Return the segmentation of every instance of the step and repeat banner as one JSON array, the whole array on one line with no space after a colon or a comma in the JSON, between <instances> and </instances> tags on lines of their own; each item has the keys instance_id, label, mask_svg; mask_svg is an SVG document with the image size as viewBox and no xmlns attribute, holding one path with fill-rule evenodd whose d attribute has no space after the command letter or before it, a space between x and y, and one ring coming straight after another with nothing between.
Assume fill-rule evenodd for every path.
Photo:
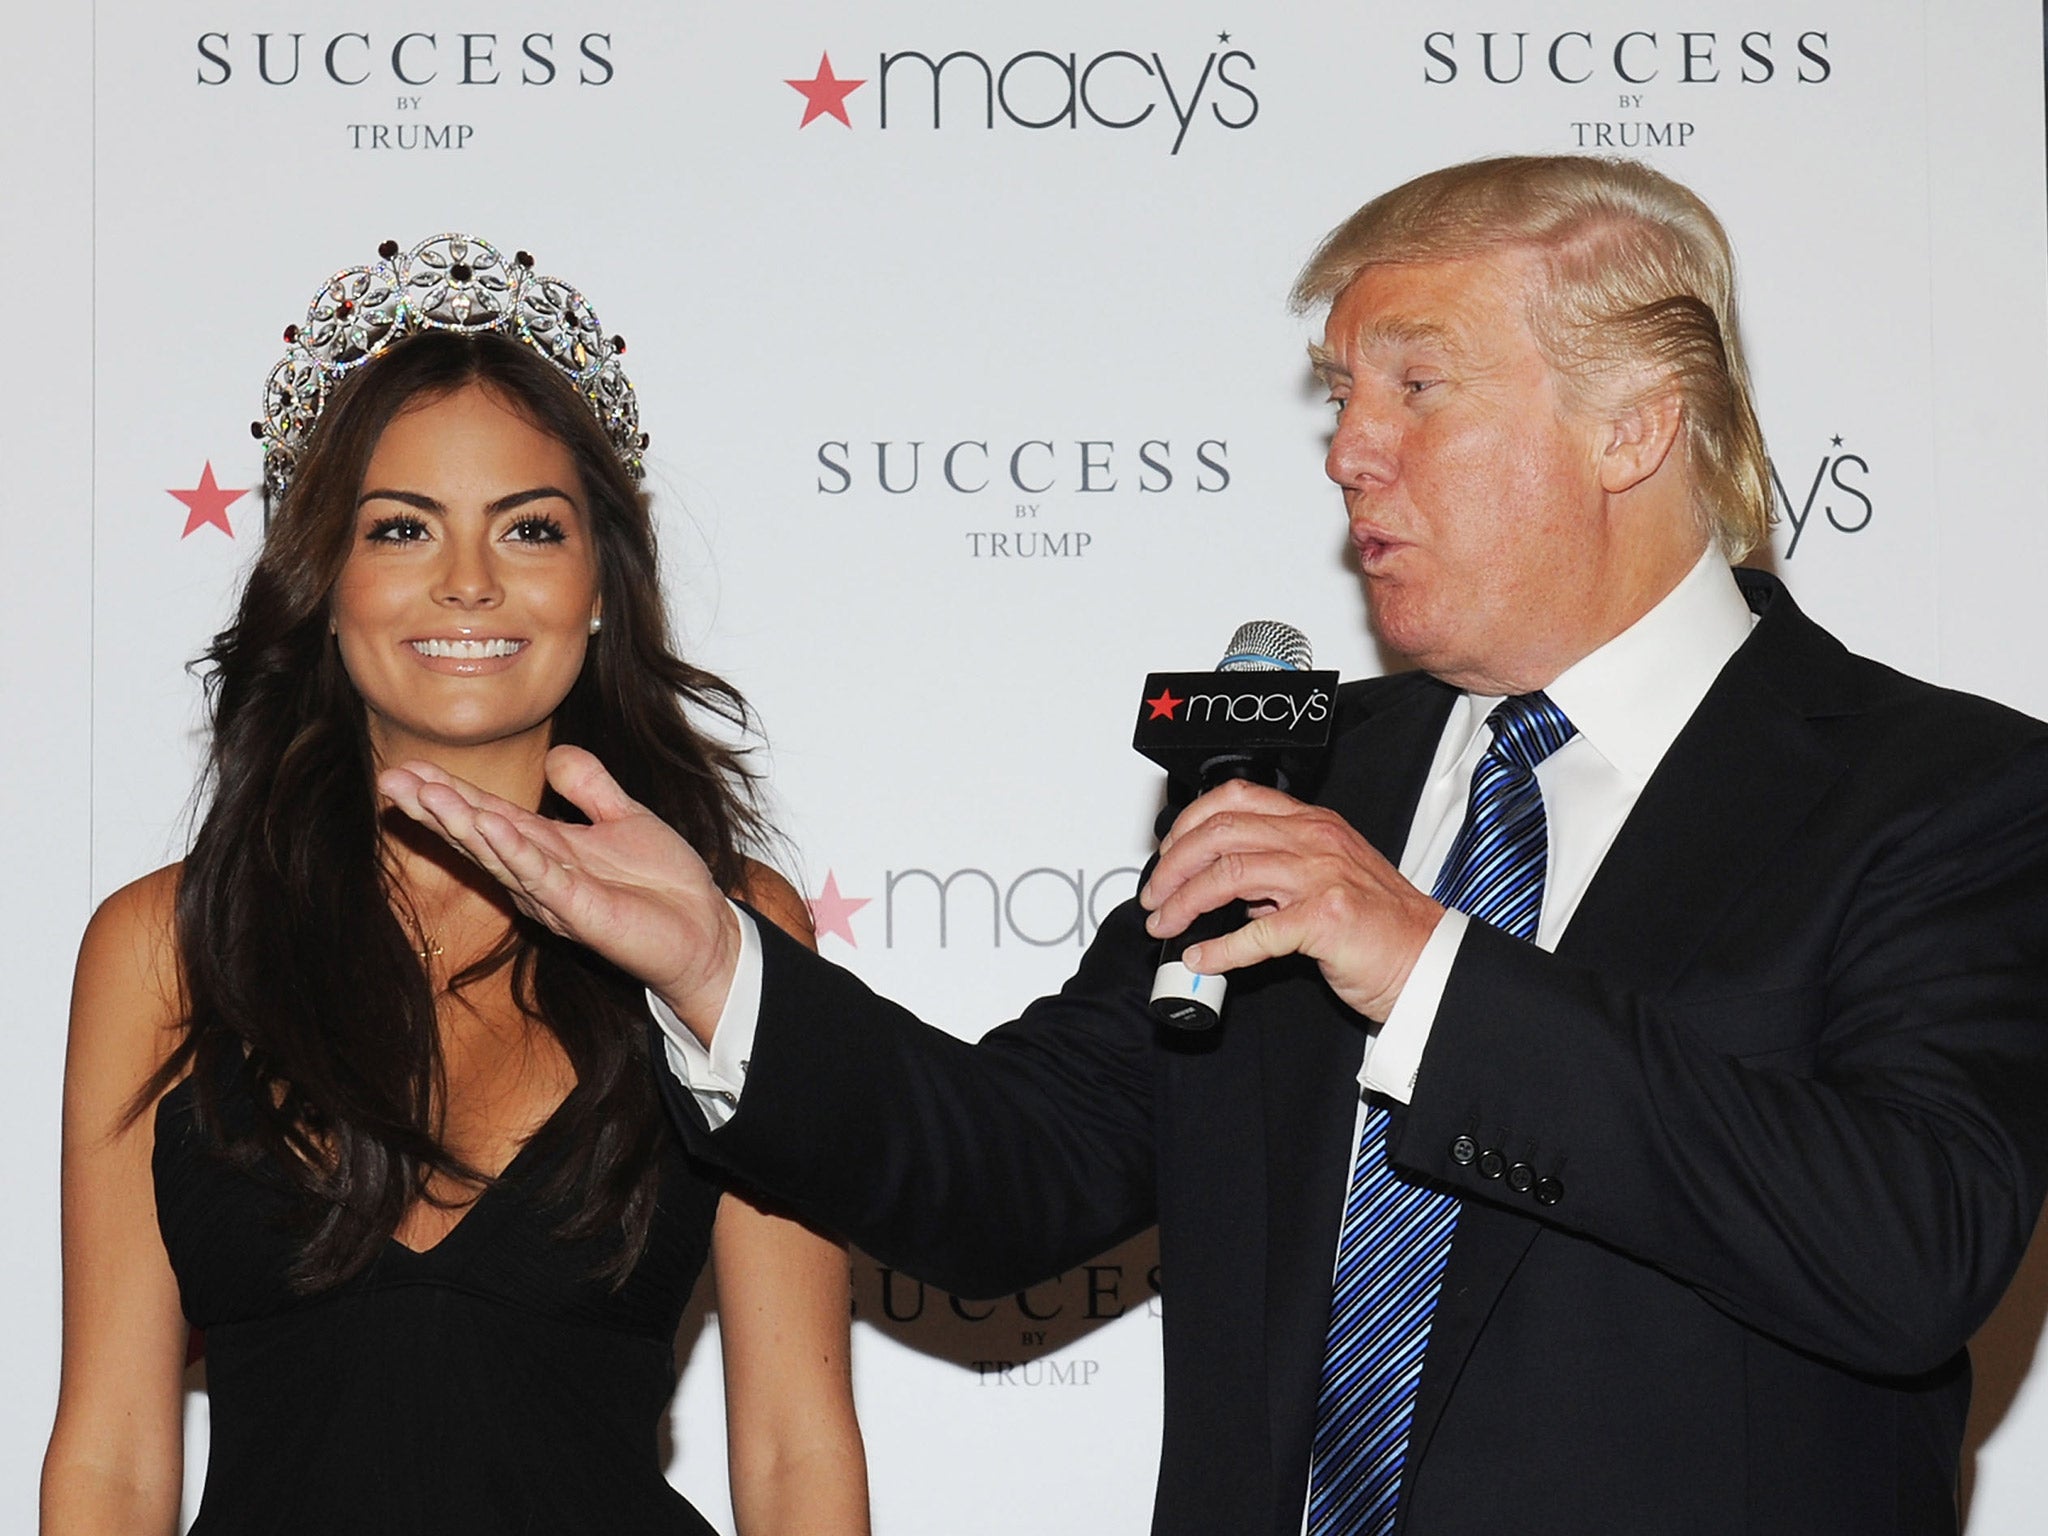
<instances>
[{"instance_id":1,"label":"step and repeat banner","mask_svg":"<svg viewBox=\"0 0 2048 1536\"><path fill-rule=\"evenodd\" d=\"M1853 646L1914 672L2048 714L2037 573L2048 567L2041 22L2035 0L1884 0L1186 4L1063 0L993 9L919 3L323 0L101 1L5 64L37 110L10 134L12 257L65 252L48 288L18 263L12 306L52 366L5 380L20 523L40 553L8 574L8 698L38 735L11 802L27 820L11 902L23 1012L11 1032L16 1247L4 1275L15 1316L4 1523L25 1518L55 1387L57 1091L68 958L93 900L183 851L203 717L188 663L220 625L264 530L259 451L248 430L286 327L330 273L444 231L472 232L574 284L629 346L676 623L688 654L738 683L761 714L778 817L827 955L960 1034L974 1037L1059 980L1145 860L1160 780L1126 743L1144 673L1208 666L1241 619L1286 619L1347 677L1378 672L1336 496L1319 469L1329 421L1285 293L1318 237L1372 194L1431 166L1497 152L1636 154L1698 188L1732 231L1781 518L1768 557L1806 607ZM856 1374L880 1531L1142 1531L1158 1437L1160 1319L1172 1285L1146 1238L1020 1296L970 1305L856 1255ZM1972 1536L2033 1532L2048 1491L2048 1365L2029 1371L2048 1301L2048 1264L2037 1257L1981 1343L1970 1491ZM728 1531L714 1309L701 1300L680 1343L671 1477ZM206 1396L195 1372L188 1503L206 1457Z\"/></svg>"}]
</instances>

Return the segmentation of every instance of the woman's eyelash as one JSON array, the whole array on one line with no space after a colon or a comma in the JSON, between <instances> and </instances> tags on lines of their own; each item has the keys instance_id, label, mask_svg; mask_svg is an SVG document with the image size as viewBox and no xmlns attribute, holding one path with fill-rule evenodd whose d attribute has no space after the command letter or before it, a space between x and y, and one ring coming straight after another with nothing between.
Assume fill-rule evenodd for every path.
<instances>
[{"instance_id":1,"label":"woman's eyelash","mask_svg":"<svg viewBox=\"0 0 2048 1536\"><path fill-rule=\"evenodd\" d=\"M430 533L424 521L414 516L398 514L379 518L370 525L364 536L367 542L407 543L426 538ZM507 537L516 542L547 543L562 543L567 537L565 526L555 517L545 514L529 514L516 520L507 531Z\"/></svg>"},{"instance_id":2,"label":"woman's eyelash","mask_svg":"<svg viewBox=\"0 0 2048 1536\"><path fill-rule=\"evenodd\" d=\"M564 526L554 517L544 514L535 514L519 519L511 531L523 540L535 542L561 542L566 536Z\"/></svg>"},{"instance_id":3,"label":"woman's eyelash","mask_svg":"<svg viewBox=\"0 0 2048 1536\"><path fill-rule=\"evenodd\" d=\"M380 518L373 523L365 536L367 541L407 542L425 536L427 530L424 523L418 518L404 515L395 515Z\"/></svg>"}]
</instances>

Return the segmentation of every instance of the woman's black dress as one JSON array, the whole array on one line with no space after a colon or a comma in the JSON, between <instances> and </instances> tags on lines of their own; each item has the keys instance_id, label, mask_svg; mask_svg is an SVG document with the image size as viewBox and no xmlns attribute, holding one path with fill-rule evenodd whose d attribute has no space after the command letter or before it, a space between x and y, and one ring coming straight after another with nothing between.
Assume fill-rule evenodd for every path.
<instances>
[{"instance_id":1,"label":"woman's black dress","mask_svg":"<svg viewBox=\"0 0 2048 1536\"><path fill-rule=\"evenodd\" d=\"M237 1170L209 1145L196 1124L190 1078L159 1103L153 1170L159 1224L190 1323L205 1331L212 1436L203 1499L190 1535L508 1536L512 1533L708 1533L712 1529L663 1478L659 1431L675 1382L673 1346L682 1311L707 1253L717 1190L694 1172L670 1136L663 1138L659 1204L646 1252L622 1288L592 1276L617 1238L565 1243L551 1235L560 1213L543 1210L537 1194L564 1149L544 1126L438 1246L418 1253L392 1240L368 1270L335 1290L308 1297L290 1289L292 1195L282 1180Z\"/></svg>"}]
</instances>

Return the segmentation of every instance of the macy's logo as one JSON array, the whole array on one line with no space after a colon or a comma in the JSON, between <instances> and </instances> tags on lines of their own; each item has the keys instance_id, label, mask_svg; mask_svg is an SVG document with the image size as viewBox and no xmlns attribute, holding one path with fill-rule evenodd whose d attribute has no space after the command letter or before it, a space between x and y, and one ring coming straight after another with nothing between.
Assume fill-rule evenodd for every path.
<instances>
[{"instance_id":1,"label":"macy's logo","mask_svg":"<svg viewBox=\"0 0 2048 1536\"><path fill-rule=\"evenodd\" d=\"M882 52L869 76L840 76L824 51L811 78L784 81L806 99L799 129L827 116L850 128L855 125L848 98L872 83L873 126L881 130L929 122L933 131L962 126L983 128L1137 130L1149 125L1163 135L1172 124L1171 154L1177 155L1196 125L1212 122L1231 132L1248 128L1257 117L1260 103L1248 77L1257 69L1253 57L1239 48L1212 48L1199 66L1170 66L1162 52L1116 49L1085 57L1076 51L1025 50L1003 59L961 49L936 57L919 50ZM1220 45L1231 41L1228 32L1217 34Z\"/></svg>"},{"instance_id":2,"label":"macy's logo","mask_svg":"<svg viewBox=\"0 0 2048 1536\"><path fill-rule=\"evenodd\" d=\"M1001 948L1006 938L1034 947L1085 946L1110 908L1135 893L1139 868L1121 865L1091 877L1086 870L1036 866L1005 880L987 869L970 866L944 873L921 867L885 870L881 897L884 947L950 947L956 939L975 945L985 931L993 948ZM852 919L878 898L844 894L833 871L828 871L819 894L806 900L818 938L833 936L852 947L860 947Z\"/></svg>"},{"instance_id":3,"label":"macy's logo","mask_svg":"<svg viewBox=\"0 0 2048 1536\"><path fill-rule=\"evenodd\" d=\"M1163 719L1189 725L1214 722L1283 724L1297 730L1304 722L1319 723L1329 717L1330 696L1319 688L1302 697L1287 692L1222 694L1194 693L1182 699L1166 688L1157 696L1143 700L1150 710L1147 720Z\"/></svg>"}]
</instances>

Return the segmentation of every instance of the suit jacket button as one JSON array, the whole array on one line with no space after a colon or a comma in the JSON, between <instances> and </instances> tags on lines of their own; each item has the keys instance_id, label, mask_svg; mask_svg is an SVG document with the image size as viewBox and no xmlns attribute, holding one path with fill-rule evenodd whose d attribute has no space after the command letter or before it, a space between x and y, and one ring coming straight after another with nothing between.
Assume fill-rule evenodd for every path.
<instances>
[{"instance_id":1,"label":"suit jacket button","mask_svg":"<svg viewBox=\"0 0 2048 1536\"><path fill-rule=\"evenodd\" d=\"M1495 1149L1486 1149L1480 1153L1477 1164L1478 1171L1484 1178L1495 1179L1501 1178L1507 1166L1504 1156Z\"/></svg>"},{"instance_id":2,"label":"suit jacket button","mask_svg":"<svg viewBox=\"0 0 2048 1536\"><path fill-rule=\"evenodd\" d=\"M1536 1181L1533 1169L1527 1163L1517 1162L1507 1170L1506 1181L1509 1187L1519 1193L1529 1193Z\"/></svg>"},{"instance_id":3,"label":"suit jacket button","mask_svg":"<svg viewBox=\"0 0 2048 1536\"><path fill-rule=\"evenodd\" d=\"M1476 1159L1479 1150L1476 1141L1470 1135L1459 1135L1450 1145L1449 1153L1453 1162L1461 1166L1468 1166Z\"/></svg>"},{"instance_id":4,"label":"suit jacket button","mask_svg":"<svg viewBox=\"0 0 2048 1536\"><path fill-rule=\"evenodd\" d=\"M1554 1206L1561 1201L1564 1191L1562 1184L1556 1179L1551 1177L1544 1177L1536 1182L1533 1193L1536 1201L1543 1206Z\"/></svg>"}]
</instances>

